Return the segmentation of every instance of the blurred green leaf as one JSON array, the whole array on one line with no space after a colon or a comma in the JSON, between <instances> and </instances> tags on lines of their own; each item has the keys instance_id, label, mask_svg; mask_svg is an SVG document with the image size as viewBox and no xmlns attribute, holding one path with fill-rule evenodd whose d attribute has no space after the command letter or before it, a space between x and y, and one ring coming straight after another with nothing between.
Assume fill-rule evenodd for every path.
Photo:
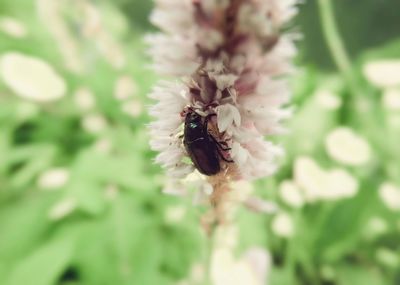
<instances>
[{"instance_id":1,"label":"blurred green leaf","mask_svg":"<svg viewBox=\"0 0 400 285\"><path fill-rule=\"evenodd\" d=\"M2 205L0 212L0 226L1 230L0 239L0 260L7 260L11 262L20 258L27 252L31 251L43 240L47 237L47 234L50 227L50 222L48 219L48 212L49 206L54 202L54 195L45 194L39 195L34 195L31 193L18 201L10 202L6 205Z\"/></svg>"},{"instance_id":2,"label":"blurred green leaf","mask_svg":"<svg viewBox=\"0 0 400 285\"><path fill-rule=\"evenodd\" d=\"M34 252L23 259L11 270L9 279L5 285L22 285L26 284L45 285L53 285L67 267L73 253L74 245L73 241L69 240L56 240L50 242L35 250Z\"/></svg>"},{"instance_id":3,"label":"blurred green leaf","mask_svg":"<svg viewBox=\"0 0 400 285\"><path fill-rule=\"evenodd\" d=\"M379 271L373 268L365 269L367 268L358 267L350 265L345 267L339 268L337 275L338 275L338 285L362 285L366 284L371 285L389 285L384 280Z\"/></svg>"}]
</instances>

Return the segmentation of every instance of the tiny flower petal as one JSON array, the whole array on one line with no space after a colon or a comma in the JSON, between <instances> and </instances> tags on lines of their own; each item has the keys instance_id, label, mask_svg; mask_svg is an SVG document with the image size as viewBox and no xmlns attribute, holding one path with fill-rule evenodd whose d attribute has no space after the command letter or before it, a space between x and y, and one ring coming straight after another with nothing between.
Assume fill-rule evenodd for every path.
<instances>
[{"instance_id":1,"label":"tiny flower petal","mask_svg":"<svg viewBox=\"0 0 400 285\"><path fill-rule=\"evenodd\" d=\"M235 126L240 126L241 122L241 117L240 113L237 108L230 104L224 104L226 105L221 105L216 108L217 112L218 122L218 128L220 132L223 132L227 130L231 125L235 124Z\"/></svg>"}]
</instances>

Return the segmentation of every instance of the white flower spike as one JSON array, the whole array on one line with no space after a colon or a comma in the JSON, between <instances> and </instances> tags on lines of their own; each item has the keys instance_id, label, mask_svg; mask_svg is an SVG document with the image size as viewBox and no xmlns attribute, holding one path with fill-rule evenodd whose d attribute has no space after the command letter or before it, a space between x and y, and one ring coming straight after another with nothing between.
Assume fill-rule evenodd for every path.
<instances>
[{"instance_id":1,"label":"white flower spike","mask_svg":"<svg viewBox=\"0 0 400 285\"><path fill-rule=\"evenodd\" d=\"M251 180L271 175L277 168L276 158L282 154L282 149L270 142L263 138L281 132L280 122L290 114L282 106L288 102L290 93L286 81L281 78L293 71L291 60L297 51L293 43L294 35L280 33L284 26L296 13L295 0L248 1L240 0L157 0L151 20L162 32L148 37L150 52L154 60L154 69L162 75L173 76L179 81L175 83L163 82L155 87L150 97L158 101L149 113L157 119L150 126L152 148L160 153L155 160L162 165L172 177L179 179L188 175L196 168L201 172L209 176L220 174L226 179L236 180L241 179ZM190 140L185 128L198 128L197 138ZM193 147L194 140L198 144Z\"/></svg>"}]
</instances>

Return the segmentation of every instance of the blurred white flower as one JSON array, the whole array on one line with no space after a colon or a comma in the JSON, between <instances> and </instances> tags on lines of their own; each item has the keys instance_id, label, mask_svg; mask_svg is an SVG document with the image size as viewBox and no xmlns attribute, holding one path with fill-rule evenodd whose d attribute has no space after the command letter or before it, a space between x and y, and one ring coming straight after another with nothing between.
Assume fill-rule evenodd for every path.
<instances>
[{"instance_id":1,"label":"blurred white flower","mask_svg":"<svg viewBox=\"0 0 400 285\"><path fill-rule=\"evenodd\" d=\"M188 277L184 280L179 281L176 285L199 285L203 284L205 279L206 271L203 264L199 263L195 263L191 268L190 272Z\"/></svg>"},{"instance_id":2,"label":"blurred white flower","mask_svg":"<svg viewBox=\"0 0 400 285\"><path fill-rule=\"evenodd\" d=\"M400 88L389 88L385 90L383 95L382 100L383 105L387 110L398 111L400 110Z\"/></svg>"},{"instance_id":3,"label":"blurred white flower","mask_svg":"<svg viewBox=\"0 0 400 285\"><path fill-rule=\"evenodd\" d=\"M60 220L71 214L77 207L77 205L76 200L70 197L63 200L62 200L54 205L50 210L48 215L51 220Z\"/></svg>"},{"instance_id":4,"label":"blurred white flower","mask_svg":"<svg viewBox=\"0 0 400 285\"><path fill-rule=\"evenodd\" d=\"M322 108L329 110L334 110L338 109L342 105L342 101L340 97L331 91L323 89L319 89L315 94L317 101Z\"/></svg>"},{"instance_id":5,"label":"blurred white flower","mask_svg":"<svg viewBox=\"0 0 400 285\"><path fill-rule=\"evenodd\" d=\"M388 229L388 225L386 221L381 217L377 216L372 216L368 221L364 229L364 235L370 240L375 238L385 233Z\"/></svg>"},{"instance_id":6,"label":"blurred white flower","mask_svg":"<svg viewBox=\"0 0 400 285\"><path fill-rule=\"evenodd\" d=\"M279 207L275 202L266 200L254 196L250 197L249 197L245 202L244 200L244 205L249 209L256 213L273 214L279 211Z\"/></svg>"},{"instance_id":7,"label":"blurred white flower","mask_svg":"<svg viewBox=\"0 0 400 285\"><path fill-rule=\"evenodd\" d=\"M89 114L84 117L82 121L82 127L88 132L93 134L97 134L101 132L107 128L108 124L108 123L106 119L103 115L99 114Z\"/></svg>"},{"instance_id":8,"label":"blurred white flower","mask_svg":"<svg viewBox=\"0 0 400 285\"><path fill-rule=\"evenodd\" d=\"M307 202L314 202L318 200L320 196L320 191L325 188L326 182L326 174L317 164L314 160L308 157L300 157L295 160L294 165L294 179L296 183L304 192L304 197Z\"/></svg>"},{"instance_id":9,"label":"blurred white flower","mask_svg":"<svg viewBox=\"0 0 400 285\"><path fill-rule=\"evenodd\" d=\"M178 179L167 177L162 178L162 183L163 187L162 192L165 194L175 196L187 196L191 193L187 189L195 190L192 196L191 194L193 204L196 205L204 205L209 203L209 199L212 194L214 190L211 184L198 172L194 171L185 177L185 179Z\"/></svg>"},{"instance_id":10,"label":"blurred white flower","mask_svg":"<svg viewBox=\"0 0 400 285\"><path fill-rule=\"evenodd\" d=\"M271 201L264 200L260 198L256 197L252 195L254 191L254 187L251 182L245 180L233 181L235 182L230 183L230 191L226 195L224 206L223 205L225 219L229 219L233 220L234 215L240 206L243 205L253 212L269 214L277 212L278 208L277 204ZM211 190L211 194L214 190L210 184Z\"/></svg>"},{"instance_id":11,"label":"blurred white flower","mask_svg":"<svg viewBox=\"0 0 400 285\"><path fill-rule=\"evenodd\" d=\"M171 224L177 224L181 222L184 218L187 212L187 210L185 206L179 205L181 206L173 206L167 207L167 208L164 215L164 219L166 223Z\"/></svg>"},{"instance_id":12,"label":"blurred white flower","mask_svg":"<svg viewBox=\"0 0 400 285\"><path fill-rule=\"evenodd\" d=\"M350 198L357 194L359 186L358 181L353 176L343 169L333 169L329 171L323 170L313 159L306 157L300 157L295 161L294 170L294 178L296 183L304 192L304 197L307 202L315 202L321 200L335 200L347 198Z\"/></svg>"},{"instance_id":13,"label":"blurred white flower","mask_svg":"<svg viewBox=\"0 0 400 285\"><path fill-rule=\"evenodd\" d=\"M248 262L255 273L258 280L259 280L260 284L264 285L268 279L269 274L272 264L272 260L271 256L269 252L263 248L259 247L252 247L245 252L242 259Z\"/></svg>"},{"instance_id":14,"label":"blurred white flower","mask_svg":"<svg viewBox=\"0 0 400 285\"><path fill-rule=\"evenodd\" d=\"M335 169L327 173L327 178L326 187L320 191L320 198L324 200L335 200L354 197L358 193L359 185L358 181L350 174L346 171L342 169Z\"/></svg>"},{"instance_id":15,"label":"blurred white flower","mask_svg":"<svg viewBox=\"0 0 400 285\"><path fill-rule=\"evenodd\" d=\"M250 198L251 194L254 192L254 188L253 184L249 182L244 180L239 180L241 181L236 181L231 184L231 196L230 194L231 199L236 201L239 202L243 202Z\"/></svg>"},{"instance_id":16,"label":"blurred white flower","mask_svg":"<svg viewBox=\"0 0 400 285\"><path fill-rule=\"evenodd\" d=\"M96 103L95 97L91 90L89 88L85 87L80 87L82 88L77 89L74 95L74 101L78 108L83 111L87 111L93 109Z\"/></svg>"},{"instance_id":17,"label":"blurred white flower","mask_svg":"<svg viewBox=\"0 0 400 285\"><path fill-rule=\"evenodd\" d=\"M377 261L386 267L389 267L397 269L400 263L400 261L398 253L395 251L387 248L381 247L382 248L378 248L375 254Z\"/></svg>"},{"instance_id":18,"label":"blurred white flower","mask_svg":"<svg viewBox=\"0 0 400 285\"><path fill-rule=\"evenodd\" d=\"M41 0L37 0L38 14L43 23L48 29L54 38L63 58L64 64L68 70L79 74L83 72L84 68L84 64L80 55L79 44L76 38L75 38L66 21L63 17L63 8L66 3L65 1Z\"/></svg>"},{"instance_id":19,"label":"blurred white flower","mask_svg":"<svg viewBox=\"0 0 400 285\"><path fill-rule=\"evenodd\" d=\"M94 148L97 152L106 154L111 152L110 151L112 150L113 146L113 145L112 141L108 138L101 138L97 140L94 145Z\"/></svg>"},{"instance_id":20,"label":"blurred white flower","mask_svg":"<svg viewBox=\"0 0 400 285\"><path fill-rule=\"evenodd\" d=\"M83 35L88 39L92 40L97 46L100 52L108 63L116 69L119 70L123 68L127 63L125 55L119 43L114 39L112 34L110 34L105 25L103 20L103 16L98 8L94 4L89 1L81 1L78 6L83 15L82 18L83 19L82 28Z\"/></svg>"},{"instance_id":21,"label":"blurred white flower","mask_svg":"<svg viewBox=\"0 0 400 285\"><path fill-rule=\"evenodd\" d=\"M282 212L281 212L274 217L272 221L271 227L274 234L280 237L287 238L289 238L293 236L294 232L294 224L292 218L288 213Z\"/></svg>"},{"instance_id":22,"label":"blurred white flower","mask_svg":"<svg viewBox=\"0 0 400 285\"><path fill-rule=\"evenodd\" d=\"M386 206L388 208L393 211L400 211L400 188L393 184L388 182L385 183L380 186L379 191L379 195L382 201Z\"/></svg>"},{"instance_id":23,"label":"blurred white flower","mask_svg":"<svg viewBox=\"0 0 400 285\"><path fill-rule=\"evenodd\" d=\"M131 99L131 100L124 102L122 106L122 111L126 114L134 118L140 116L143 110L143 106L141 102L136 99Z\"/></svg>"},{"instance_id":24,"label":"blurred white flower","mask_svg":"<svg viewBox=\"0 0 400 285\"><path fill-rule=\"evenodd\" d=\"M10 52L1 56L0 61L0 73L6 85L11 89L19 96L23 98L38 102L48 102L57 100L63 97L66 92L66 84L63 78L59 76L49 64L41 59L29 56L16 52Z\"/></svg>"},{"instance_id":25,"label":"blurred white flower","mask_svg":"<svg viewBox=\"0 0 400 285\"><path fill-rule=\"evenodd\" d=\"M125 100L129 99L134 96L138 92L138 88L136 82L130 77L132 76L125 75L118 78L115 83L114 90L114 97L118 100L124 101Z\"/></svg>"},{"instance_id":26,"label":"blurred white flower","mask_svg":"<svg viewBox=\"0 0 400 285\"><path fill-rule=\"evenodd\" d=\"M42 189L49 190L60 188L66 185L69 180L70 176L70 171L66 168L53 168L46 171L39 176L37 183L38 187Z\"/></svg>"},{"instance_id":27,"label":"blurred white flower","mask_svg":"<svg viewBox=\"0 0 400 285\"><path fill-rule=\"evenodd\" d=\"M366 163L370 160L371 156L371 150L369 145L367 141L363 138L355 133L352 129L345 127L338 127L329 133L325 141L325 146L327 151L331 158L337 161L347 165L358 166Z\"/></svg>"},{"instance_id":28,"label":"blurred white flower","mask_svg":"<svg viewBox=\"0 0 400 285\"><path fill-rule=\"evenodd\" d=\"M84 17L82 25L82 32L84 36L89 37L93 37L97 36L102 33L103 27L102 18L99 10L93 5L90 2L86 1L80 1L78 5L80 5L80 7L83 11Z\"/></svg>"},{"instance_id":29,"label":"blurred white flower","mask_svg":"<svg viewBox=\"0 0 400 285\"><path fill-rule=\"evenodd\" d=\"M120 70L125 66L127 62L124 54L121 47L117 43L113 41L109 35L102 35L105 36L100 38L98 43L100 52L102 53L104 57L110 65L114 67L115 69Z\"/></svg>"},{"instance_id":30,"label":"blurred white flower","mask_svg":"<svg viewBox=\"0 0 400 285\"><path fill-rule=\"evenodd\" d=\"M167 180L164 184L164 186L162 190L163 193L166 194L174 196L186 196L187 194L187 190L184 185L181 181L177 181L174 179L167 179Z\"/></svg>"},{"instance_id":31,"label":"blurred white flower","mask_svg":"<svg viewBox=\"0 0 400 285\"><path fill-rule=\"evenodd\" d=\"M266 284L271 262L269 253L265 250L261 248L252 248L244 254L242 258L236 260L231 249L225 248L220 248L213 252L212 258L211 279L214 285L262 285Z\"/></svg>"},{"instance_id":32,"label":"blurred white flower","mask_svg":"<svg viewBox=\"0 0 400 285\"><path fill-rule=\"evenodd\" d=\"M386 59L384 60L379 60L368 62L363 66L363 71L364 75L370 83L378 87L384 88L391 87L400 86L400 59Z\"/></svg>"},{"instance_id":33,"label":"blurred white flower","mask_svg":"<svg viewBox=\"0 0 400 285\"><path fill-rule=\"evenodd\" d=\"M27 31L26 27L22 22L17 19L10 17L1 17L0 20L0 31L1 31L13 37L18 38L23 38L27 35Z\"/></svg>"},{"instance_id":34,"label":"blurred white flower","mask_svg":"<svg viewBox=\"0 0 400 285\"><path fill-rule=\"evenodd\" d=\"M231 223L231 224L220 225L216 230L214 238L214 243L216 248L221 248L234 249L237 245L239 241L239 230L238 226Z\"/></svg>"},{"instance_id":35,"label":"blurred white flower","mask_svg":"<svg viewBox=\"0 0 400 285\"><path fill-rule=\"evenodd\" d=\"M304 204L304 200L303 195L301 190L294 182L290 181L283 181L280 185L279 190L279 194L282 200L288 205L295 208L301 208Z\"/></svg>"}]
</instances>

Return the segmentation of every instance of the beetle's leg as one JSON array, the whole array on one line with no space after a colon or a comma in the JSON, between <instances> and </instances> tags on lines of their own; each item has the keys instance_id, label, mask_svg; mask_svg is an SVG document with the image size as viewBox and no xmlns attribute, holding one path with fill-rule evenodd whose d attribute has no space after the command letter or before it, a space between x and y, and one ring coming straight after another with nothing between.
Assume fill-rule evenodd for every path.
<instances>
[{"instance_id":1,"label":"beetle's leg","mask_svg":"<svg viewBox=\"0 0 400 285\"><path fill-rule=\"evenodd\" d=\"M204 132L208 133L211 137L213 137L214 142L216 142L221 148L223 150L229 150L226 142L222 141L217 141L208 131L208 123L211 117L218 116L215 114L210 114L205 118L204 125ZM222 144L227 148L225 149L220 146L220 145ZM226 132L225 131L220 134L223 136L224 136Z\"/></svg>"},{"instance_id":2,"label":"beetle's leg","mask_svg":"<svg viewBox=\"0 0 400 285\"><path fill-rule=\"evenodd\" d=\"M234 161L229 159L226 159L222 152L220 151L227 151L232 149L230 148L223 148L221 145L221 142L219 142L210 134L209 135L209 136L217 146L217 148L216 149L221 159L225 161L226 162L230 163L234 163ZM222 143L226 143L225 144L227 143L223 142Z\"/></svg>"},{"instance_id":3,"label":"beetle's leg","mask_svg":"<svg viewBox=\"0 0 400 285\"><path fill-rule=\"evenodd\" d=\"M225 147L225 148L220 144L225 144L225 146L227 145L226 142L219 142L214 138L212 134L209 133L208 128L208 123L211 117L218 116L215 114L209 114L205 119L203 127L204 127L204 132L208 134L209 136L217 146L217 148L216 149L221 159L229 163L234 163L234 161L232 160L226 159L224 155L221 152L221 150L226 151L231 150L231 148Z\"/></svg>"},{"instance_id":4,"label":"beetle's leg","mask_svg":"<svg viewBox=\"0 0 400 285\"><path fill-rule=\"evenodd\" d=\"M204 125L204 132L208 134L217 145L219 147L223 150L226 151L231 150L231 148L229 148L226 142L221 142L216 139L208 130L208 123L211 117L218 116L215 114L210 114L205 118ZM224 146L226 147L223 147Z\"/></svg>"},{"instance_id":5,"label":"beetle's leg","mask_svg":"<svg viewBox=\"0 0 400 285\"><path fill-rule=\"evenodd\" d=\"M218 147L222 150L224 151L228 151L232 149L228 147L226 142L221 142L217 141L217 140L212 134L208 133L209 136L217 146ZM223 147L224 146L226 147Z\"/></svg>"},{"instance_id":6,"label":"beetle's leg","mask_svg":"<svg viewBox=\"0 0 400 285\"><path fill-rule=\"evenodd\" d=\"M223 154L222 154L220 149L218 148L216 148L217 151L221 159L225 161L226 162L230 163L234 163L234 161L230 159L225 158Z\"/></svg>"},{"instance_id":7,"label":"beetle's leg","mask_svg":"<svg viewBox=\"0 0 400 285\"><path fill-rule=\"evenodd\" d=\"M208 123L211 117L218 116L215 114L208 114L210 115L206 116L203 126L204 130L204 133L208 133Z\"/></svg>"},{"instance_id":8,"label":"beetle's leg","mask_svg":"<svg viewBox=\"0 0 400 285\"><path fill-rule=\"evenodd\" d=\"M230 149L227 143L228 142L223 141L218 141L218 143L226 148L226 149L223 150L230 150L231 148Z\"/></svg>"}]
</instances>

